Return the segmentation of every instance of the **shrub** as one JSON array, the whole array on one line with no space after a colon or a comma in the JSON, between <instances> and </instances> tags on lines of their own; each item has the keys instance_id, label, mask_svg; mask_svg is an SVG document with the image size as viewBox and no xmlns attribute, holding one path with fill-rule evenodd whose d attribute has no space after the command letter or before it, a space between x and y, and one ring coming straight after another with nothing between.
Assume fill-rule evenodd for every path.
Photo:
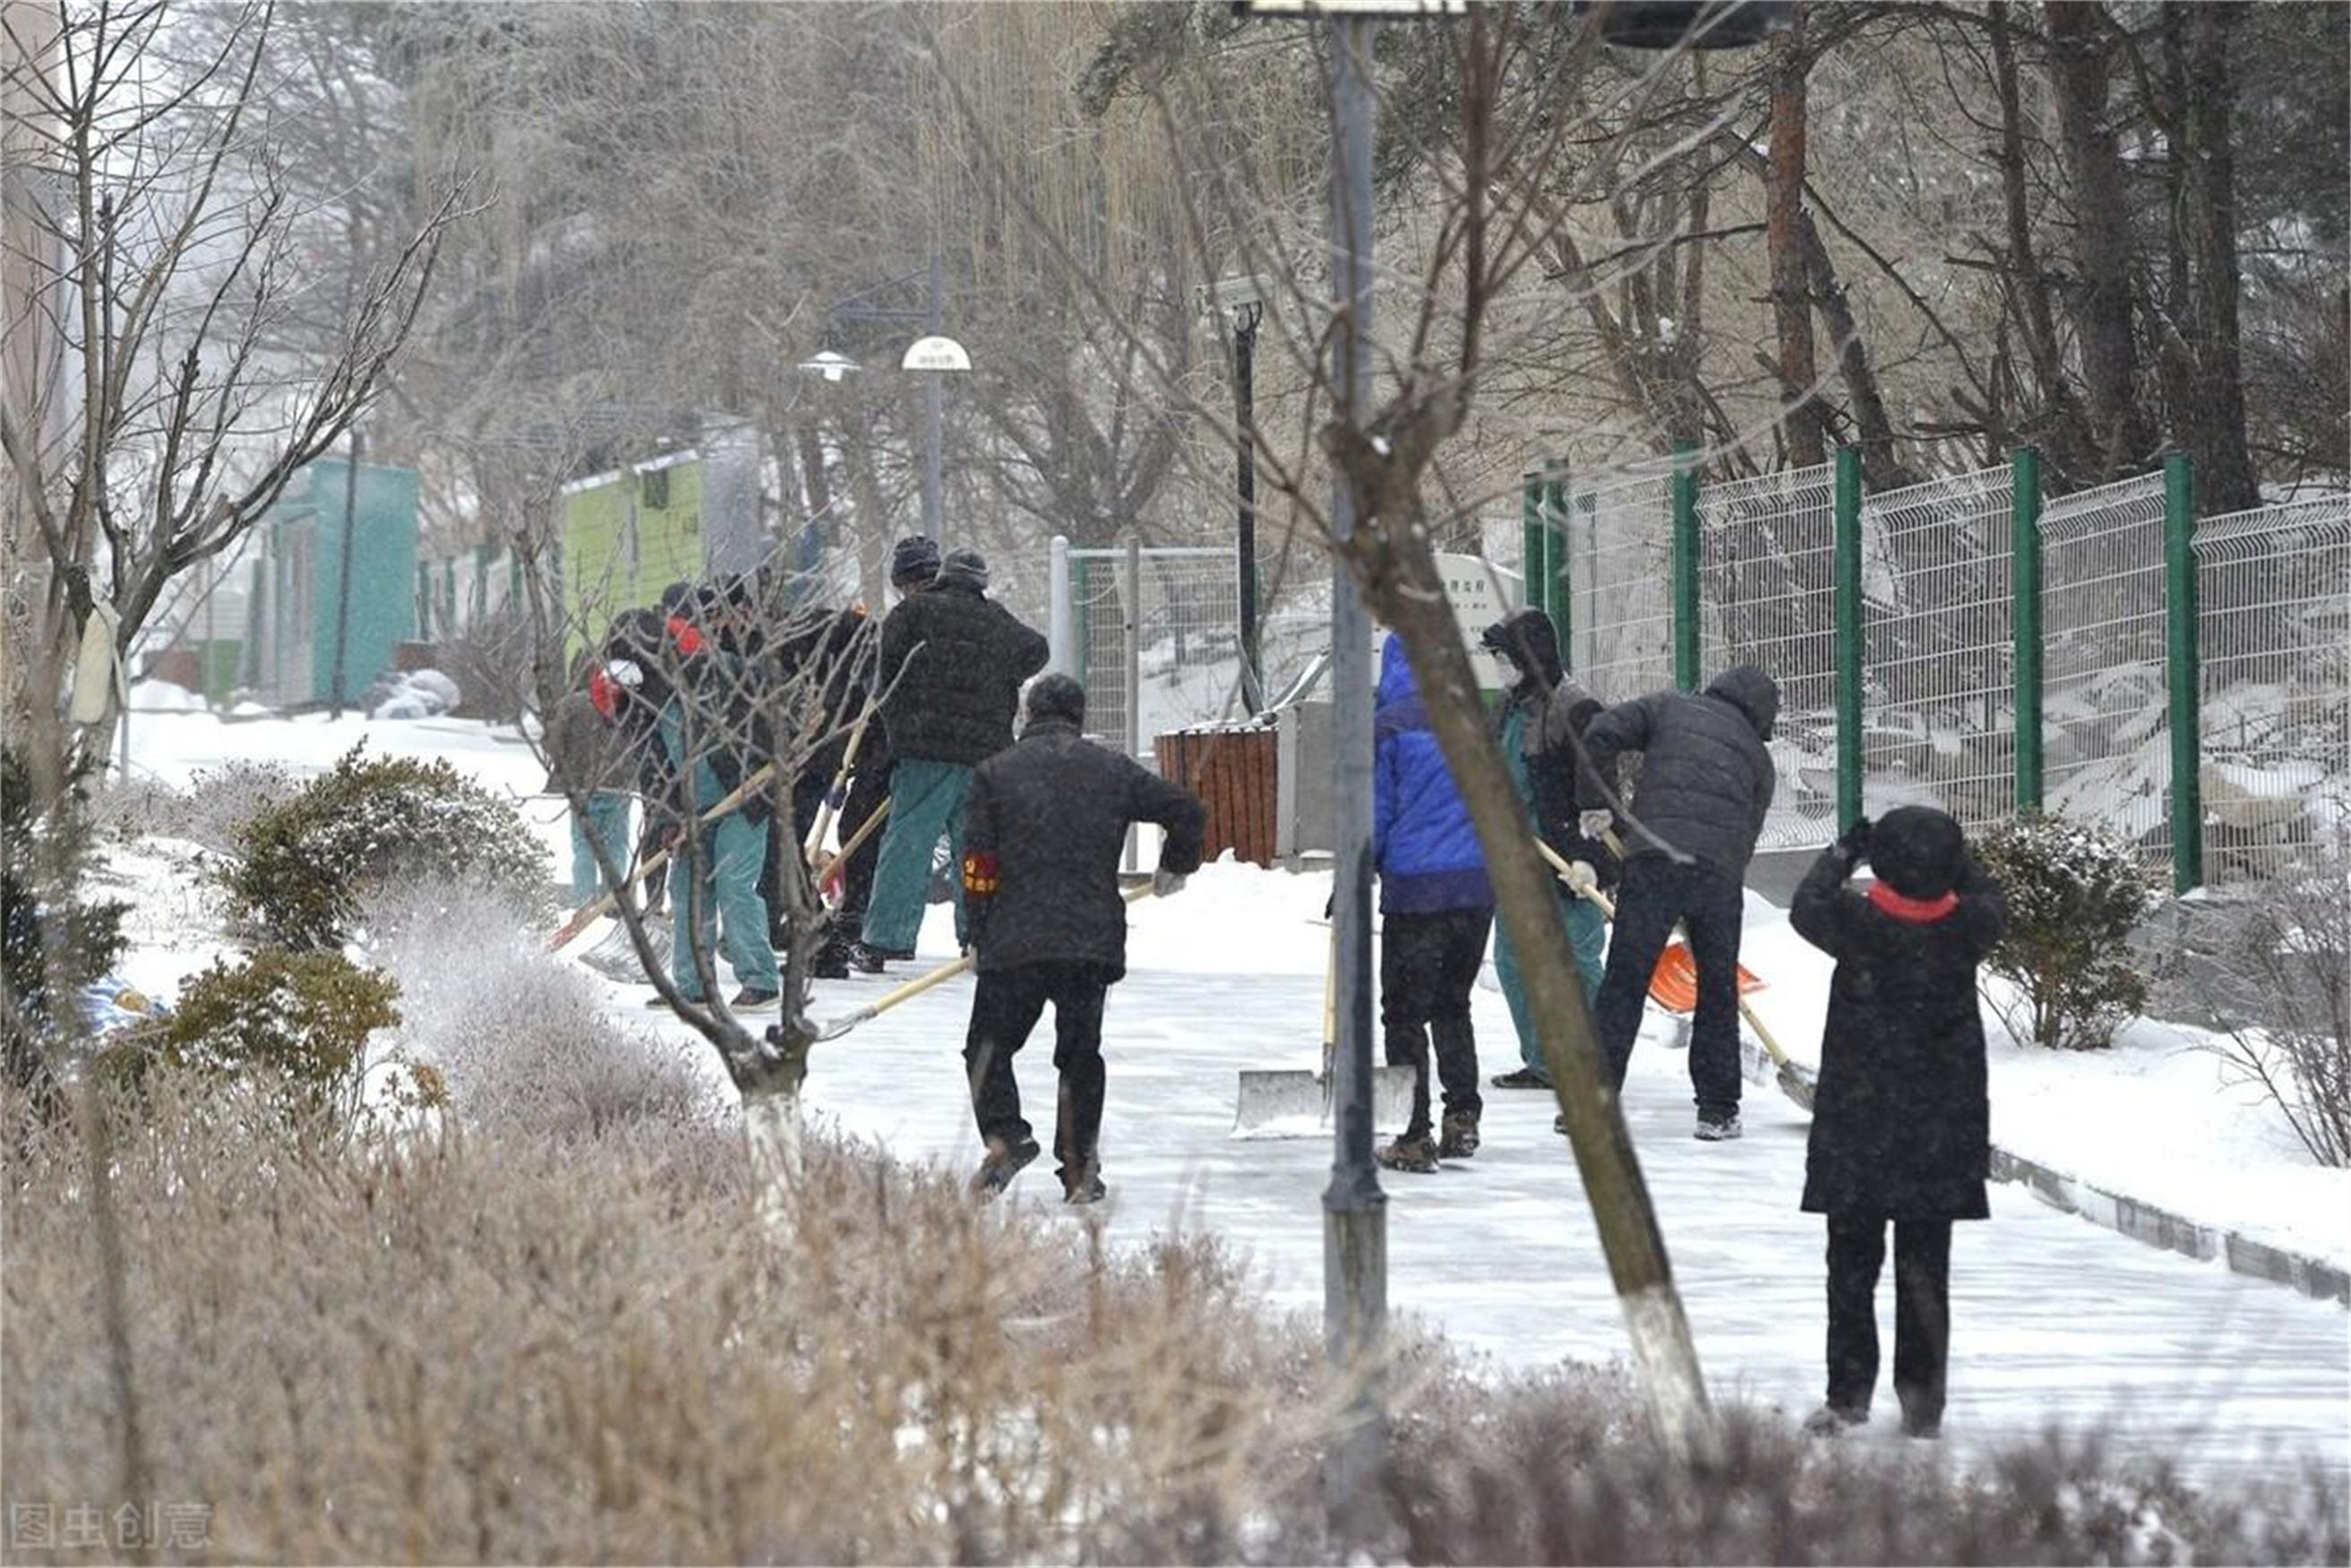
<instances>
[{"instance_id":1,"label":"shrub","mask_svg":"<svg viewBox=\"0 0 2351 1568\"><path fill-rule=\"evenodd\" d=\"M2030 816L1996 825L1978 839L1978 858L2003 889L2008 911L2007 933L1985 963L1990 973L2015 986L2021 1005L2002 1010L2012 1036L2046 1047L2081 1050L2107 1048L2119 1023L2144 1008L2147 989L2126 941L2134 928L2155 910L2162 897L2159 884L2119 839L2094 825L2057 817Z\"/></svg>"},{"instance_id":2,"label":"shrub","mask_svg":"<svg viewBox=\"0 0 2351 1568\"><path fill-rule=\"evenodd\" d=\"M265 947L233 968L222 960L187 983L173 1011L116 1050L131 1054L111 1062L117 1076L141 1078L157 1062L210 1077L251 1082L277 1108L294 1117L322 1115L341 1126L357 1108L369 1035L400 1021L393 1002L399 988L388 975L357 966L339 953L300 953Z\"/></svg>"},{"instance_id":3,"label":"shrub","mask_svg":"<svg viewBox=\"0 0 2351 1568\"><path fill-rule=\"evenodd\" d=\"M549 868L544 852L514 806L462 776L444 760L367 756L357 747L282 804L262 806L235 831L240 860L225 873L233 915L262 940L298 950L333 947L345 941L365 892L393 881L431 873L478 884L535 915L548 913Z\"/></svg>"},{"instance_id":4,"label":"shrub","mask_svg":"<svg viewBox=\"0 0 2351 1568\"><path fill-rule=\"evenodd\" d=\"M705 1050L624 1027L607 1014L603 988L583 971L544 952L496 902L462 885L429 881L381 890L362 906L372 953L403 980L398 1051L441 1072L453 1113L467 1125L537 1131L575 1140L635 1123L686 1124L709 1117L722 1099L716 1072L698 1070L694 1059Z\"/></svg>"},{"instance_id":5,"label":"shrub","mask_svg":"<svg viewBox=\"0 0 2351 1568\"><path fill-rule=\"evenodd\" d=\"M2351 859L2340 849L2305 875L2279 880L2246 906L2226 948L2220 971L2206 981L2206 998L2213 1021L2224 1031L2213 1047L2239 1075L2259 1084L2314 1159L2327 1166L2351 1167Z\"/></svg>"},{"instance_id":6,"label":"shrub","mask_svg":"<svg viewBox=\"0 0 2351 1568\"><path fill-rule=\"evenodd\" d=\"M51 1086L45 1051L73 1019L61 1014L59 1004L110 970L125 944L120 925L129 906L119 902L84 902L77 892L95 852L88 808L89 759L78 757L68 761L62 793L45 809L39 804L37 782L17 749L0 747L0 977L5 977L5 1012L0 1020L8 1081L45 1101Z\"/></svg>"}]
</instances>

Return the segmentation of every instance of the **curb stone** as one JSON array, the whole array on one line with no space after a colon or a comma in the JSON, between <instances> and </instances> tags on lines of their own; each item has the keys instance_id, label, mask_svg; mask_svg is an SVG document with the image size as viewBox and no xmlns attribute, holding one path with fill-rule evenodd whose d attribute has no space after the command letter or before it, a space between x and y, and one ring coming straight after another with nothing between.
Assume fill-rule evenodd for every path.
<instances>
[{"instance_id":1,"label":"curb stone","mask_svg":"<svg viewBox=\"0 0 2351 1568\"><path fill-rule=\"evenodd\" d=\"M2201 1224L2157 1207L2101 1187L1994 1145L1991 1150L1990 1175L1994 1179L2028 1187L2042 1202L2147 1245L2204 1261L2220 1260L2234 1273L2282 1285L2311 1297L2351 1307L2351 1272L2335 1264L2248 1238L2235 1231ZM1741 1048L1751 1081L1776 1083L1776 1073L1761 1050L1741 1032Z\"/></svg>"}]
</instances>

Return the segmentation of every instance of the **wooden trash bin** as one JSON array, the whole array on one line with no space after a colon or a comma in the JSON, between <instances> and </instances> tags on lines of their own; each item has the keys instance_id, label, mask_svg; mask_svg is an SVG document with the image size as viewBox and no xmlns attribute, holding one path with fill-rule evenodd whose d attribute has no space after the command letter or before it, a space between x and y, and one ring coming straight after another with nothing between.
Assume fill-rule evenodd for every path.
<instances>
[{"instance_id":1,"label":"wooden trash bin","mask_svg":"<svg viewBox=\"0 0 2351 1568\"><path fill-rule=\"evenodd\" d=\"M1237 860L1263 866L1276 864L1278 851L1278 737L1270 725L1252 724L1242 727L1190 729L1155 736L1155 755L1161 776L1193 791L1207 810L1203 859L1212 861L1229 849Z\"/></svg>"}]
</instances>

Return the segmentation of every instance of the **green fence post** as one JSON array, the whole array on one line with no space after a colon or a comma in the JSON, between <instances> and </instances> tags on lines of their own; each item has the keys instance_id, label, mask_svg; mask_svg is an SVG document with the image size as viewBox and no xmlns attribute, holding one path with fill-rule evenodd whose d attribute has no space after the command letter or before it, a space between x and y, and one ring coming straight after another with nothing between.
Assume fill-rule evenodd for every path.
<instances>
[{"instance_id":1,"label":"green fence post","mask_svg":"<svg viewBox=\"0 0 2351 1568\"><path fill-rule=\"evenodd\" d=\"M1567 468L1563 459L1546 463L1543 491L1545 555L1542 594L1539 602L1557 628L1564 629L1568 609L1567 599L1566 503Z\"/></svg>"},{"instance_id":2,"label":"green fence post","mask_svg":"<svg viewBox=\"0 0 2351 1568\"><path fill-rule=\"evenodd\" d=\"M1861 516L1863 480L1860 449L1847 444L1835 452L1834 532L1834 693L1837 739L1836 813L1841 831L1853 826L1863 811L1862 685L1865 651L1861 567Z\"/></svg>"},{"instance_id":3,"label":"green fence post","mask_svg":"<svg viewBox=\"0 0 2351 1568\"><path fill-rule=\"evenodd\" d=\"M2020 811L2037 811L2043 807L2043 620L2040 453L2033 447L2018 448L2011 456L2011 559L2014 695L2015 804Z\"/></svg>"},{"instance_id":4,"label":"green fence post","mask_svg":"<svg viewBox=\"0 0 2351 1568\"><path fill-rule=\"evenodd\" d=\"M1671 637L1674 684L1684 692L1695 691L1698 685L1700 656L1698 570L1698 447L1694 442L1677 442L1672 479Z\"/></svg>"},{"instance_id":5,"label":"green fence post","mask_svg":"<svg viewBox=\"0 0 2351 1568\"><path fill-rule=\"evenodd\" d=\"M2183 895L2203 881L2200 790L2200 702L2199 584L2193 545L2196 503L2192 462L2187 455L2176 453L2167 455L2164 465L2167 599L2167 661L2168 680L2171 775L2170 820L2174 891Z\"/></svg>"},{"instance_id":6,"label":"green fence post","mask_svg":"<svg viewBox=\"0 0 2351 1568\"><path fill-rule=\"evenodd\" d=\"M1541 581L1548 557L1543 536L1541 476L1537 470L1523 471L1521 480L1522 558L1521 608L1541 608L1543 602Z\"/></svg>"}]
</instances>

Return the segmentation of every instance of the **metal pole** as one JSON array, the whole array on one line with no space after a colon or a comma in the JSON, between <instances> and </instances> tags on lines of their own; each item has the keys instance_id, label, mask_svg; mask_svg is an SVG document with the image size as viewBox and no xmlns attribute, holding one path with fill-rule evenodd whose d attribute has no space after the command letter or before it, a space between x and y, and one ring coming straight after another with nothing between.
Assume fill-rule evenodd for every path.
<instances>
[{"instance_id":1,"label":"metal pole","mask_svg":"<svg viewBox=\"0 0 2351 1568\"><path fill-rule=\"evenodd\" d=\"M2196 507L2193 467L2186 454L2168 454L2164 463L2167 601L2167 658L2168 683L2171 778L2169 820L2175 894L2185 894L2203 882L2200 788L2199 587L2193 544Z\"/></svg>"},{"instance_id":2,"label":"metal pole","mask_svg":"<svg viewBox=\"0 0 2351 1568\"><path fill-rule=\"evenodd\" d=\"M2017 448L2011 458L2011 563L2014 699L2015 804L2020 811L2038 811L2043 806L2043 687L2041 501L2040 455L2034 447Z\"/></svg>"},{"instance_id":3,"label":"metal pole","mask_svg":"<svg viewBox=\"0 0 2351 1568\"><path fill-rule=\"evenodd\" d=\"M1840 832L1854 826L1863 807L1862 682L1865 659L1861 565L1861 527L1862 471L1860 449L1846 444L1836 449L1834 465L1834 644L1836 725L1836 809Z\"/></svg>"},{"instance_id":4,"label":"metal pole","mask_svg":"<svg viewBox=\"0 0 2351 1568\"><path fill-rule=\"evenodd\" d=\"M350 448L339 550L338 593L335 641L331 668L331 718L340 720L346 702L346 665L348 647L348 622L351 588L353 548L356 531L356 492L361 453L361 434L356 423L350 431Z\"/></svg>"},{"instance_id":5,"label":"metal pole","mask_svg":"<svg viewBox=\"0 0 2351 1568\"><path fill-rule=\"evenodd\" d=\"M1131 756L1140 758L1147 756L1141 710L1141 546L1139 537L1130 536L1126 543L1123 617L1126 748ZM1139 869L1139 829L1130 826L1126 839L1125 865L1129 873Z\"/></svg>"},{"instance_id":6,"label":"metal pole","mask_svg":"<svg viewBox=\"0 0 2351 1568\"><path fill-rule=\"evenodd\" d=\"M1684 441L1676 443L1676 462L1671 482L1672 509L1671 566L1672 655L1675 685L1685 693L1698 689L1700 660L1698 505L1698 449L1695 443Z\"/></svg>"},{"instance_id":7,"label":"metal pole","mask_svg":"<svg viewBox=\"0 0 2351 1568\"><path fill-rule=\"evenodd\" d=\"M1053 536L1049 548L1049 584L1048 634L1050 653L1049 667L1055 673L1076 675L1079 670L1071 653L1073 623L1071 599L1070 542L1065 535Z\"/></svg>"},{"instance_id":8,"label":"metal pole","mask_svg":"<svg viewBox=\"0 0 2351 1568\"><path fill-rule=\"evenodd\" d=\"M1325 1471L1334 1529L1344 1538L1368 1535L1376 1474L1386 1445L1383 1359L1386 1305L1385 1203L1373 1155L1370 858L1372 773L1371 624L1343 558L1355 524L1349 490L1334 477L1332 528L1340 559L1334 560L1332 623L1336 1032L1333 1063L1334 1147L1331 1182L1325 1191L1325 1354L1351 1392ZM1374 24L1355 15L1333 19L1331 37L1336 130L1332 189L1332 270L1341 316L1332 364L1347 420L1360 429L1370 411L1372 275L1371 162L1374 110L1369 78Z\"/></svg>"},{"instance_id":9,"label":"metal pole","mask_svg":"<svg viewBox=\"0 0 2351 1568\"><path fill-rule=\"evenodd\" d=\"M925 536L936 542L942 536L943 485L943 372L935 371L926 374L925 412L925 458L923 496ZM943 322L943 266L940 252L935 247L930 259L929 302L929 332L935 336L941 332Z\"/></svg>"},{"instance_id":10,"label":"metal pole","mask_svg":"<svg viewBox=\"0 0 2351 1568\"><path fill-rule=\"evenodd\" d=\"M1542 581L1547 556L1544 539L1542 486L1541 474L1531 470L1521 475L1521 503L1522 557L1521 609L1544 609Z\"/></svg>"},{"instance_id":11,"label":"metal pole","mask_svg":"<svg viewBox=\"0 0 2351 1568\"><path fill-rule=\"evenodd\" d=\"M1253 420L1253 345L1261 318L1262 305L1251 302L1239 308L1235 317L1234 354L1237 445L1238 537L1237 556L1238 622L1241 670L1241 696L1246 713L1255 715L1262 705L1256 574L1256 541L1254 519L1255 470Z\"/></svg>"}]
</instances>

